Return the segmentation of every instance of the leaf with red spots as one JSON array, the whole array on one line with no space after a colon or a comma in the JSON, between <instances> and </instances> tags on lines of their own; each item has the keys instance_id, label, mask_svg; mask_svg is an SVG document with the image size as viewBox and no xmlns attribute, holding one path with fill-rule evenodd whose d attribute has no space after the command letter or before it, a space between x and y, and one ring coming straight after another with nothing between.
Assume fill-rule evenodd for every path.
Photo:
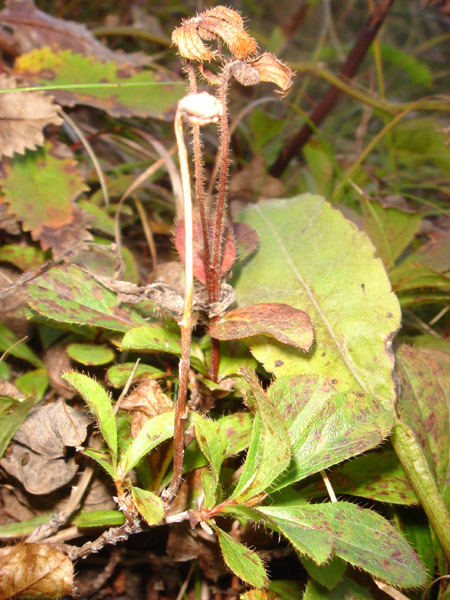
<instances>
[{"instance_id":1,"label":"leaf with red spots","mask_svg":"<svg viewBox=\"0 0 450 600\"><path fill-rule=\"evenodd\" d=\"M39 315L56 322L96 328L100 327L110 330L124 332L145 322L139 315L130 309L118 305L117 295L104 287L91 276L77 266L69 264L53 268L48 272L32 280L27 289L29 296L29 305Z\"/></svg>"},{"instance_id":2,"label":"leaf with red spots","mask_svg":"<svg viewBox=\"0 0 450 600\"><path fill-rule=\"evenodd\" d=\"M52 95L58 103L68 106L79 104L91 106L105 111L109 114L117 117L124 116L135 116L165 119L173 118L173 110L177 102L184 95L184 87L176 80L163 82L160 72L132 68L130 65L120 65L115 62L103 63L93 57L74 54L69 50L57 52L52 52L47 46L23 55L16 59L14 66L14 74L33 84L43 86L82 85L87 87L73 90L65 89L53 90ZM107 87L100 84L114 84ZM120 84L131 84L130 86Z\"/></svg>"},{"instance_id":3,"label":"leaf with red spots","mask_svg":"<svg viewBox=\"0 0 450 600\"><path fill-rule=\"evenodd\" d=\"M309 316L304 312L286 304L267 303L263 304L257 304L243 308L239 308L228 313L222 318L211 325L210 332L212 337L222 340L230 340L246 338L259 335L270 336L282 343L307 351L311 348L314 336L312 325ZM252 348L258 343L255 339L252 343ZM260 343L265 344L264 338Z\"/></svg>"},{"instance_id":4,"label":"leaf with red spots","mask_svg":"<svg viewBox=\"0 0 450 600\"><path fill-rule=\"evenodd\" d=\"M258 233L251 227L244 223L235 223L231 223L231 227L237 245L238 259L240 262L244 260L256 250L258 246Z\"/></svg>"},{"instance_id":5,"label":"leaf with red spots","mask_svg":"<svg viewBox=\"0 0 450 600\"><path fill-rule=\"evenodd\" d=\"M324 562L332 555L338 556L351 564L368 572L372 575L393 585L408 588L423 586L426 580L425 570L419 559L399 532L383 517L374 511L362 508L348 502L337 502L312 505L303 504L298 506L261 506L254 510L265 519L263 524L285 536L299 553L308 555L319 564Z\"/></svg>"},{"instance_id":6,"label":"leaf with red spots","mask_svg":"<svg viewBox=\"0 0 450 600\"><path fill-rule=\"evenodd\" d=\"M193 217L193 237L194 241L193 254L193 260L194 276L206 286L206 280L203 237L201 222L199 213L195 211ZM227 228L226 235L226 239L223 254L221 271L221 275L225 275L232 266L236 259L236 245L232 234L229 228ZM185 262L185 231L184 220L180 220L177 224L175 232L175 247L182 261Z\"/></svg>"},{"instance_id":7,"label":"leaf with red spots","mask_svg":"<svg viewBox=\"0 0 450 600\"><path fill-rule=\"evenodd\" d=\"M438 359L431 349L421 349L402 345L396 353L398 361L398 374L400 379L402 392L398 404L398 410L401 418L415 433L420 443L444 500L450 501L450 466L449 462L450 450L450 375L448 365L438 363Z\"/></svg>"},{"instance_id":8,"label":"leaf with red spots","mask_svg":"<svg viewBox=\"0 0 450 600\"><path fill-rule=\"evenodd\" d=\"M393 424L393 416L379 401L372 396L357 391L338 392L336 388L337 381L322 380L316 376L296 376L277 379L269 388L268 395L281 415L291 441L292 459L290 464L272 488L280 489L320 471L377 446L388 436Z\"/></svg>"},{"instance_id":9,"label":"leaf with red spots","mask_svg":"<svg viewBox=\"0 0 450 600\"><path fill-rule=\"evenodd\" d=\"M77 209L74 200L81 193L87 189L84 183L76 163L71 157L69 149L61 144L48 141L43 148L35 152L27 151L24 156L16 156L14 160L4 161L4 177L2 181L4 196L0 201L8 203L8 210L21 222L24 231L30 231L34 240L39 240L43 249L52 248L54 255L59 255L67 249L75 247L77 243L90 238L83 213Z\"/></svg>"}]
</instances>

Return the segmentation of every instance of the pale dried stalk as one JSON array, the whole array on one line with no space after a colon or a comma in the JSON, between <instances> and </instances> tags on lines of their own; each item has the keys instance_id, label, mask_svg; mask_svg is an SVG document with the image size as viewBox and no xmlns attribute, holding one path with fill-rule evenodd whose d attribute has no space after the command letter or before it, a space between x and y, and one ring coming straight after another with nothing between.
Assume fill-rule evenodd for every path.
<instances>
[{"instance_id":1,"label":"pale dried stalk","mask_svg":"<svg viewBox=\"0 0 450 600\"><path fill-rule=\"evenodd\" d=\"M183 317L180 323L182 352L179 364L179 384L175 416L174 441L174 458L172 479L167 489L163 492L163 496L169 505L177 494L181 481L184 452L184 435L185 421L187 416L186 401L190 360L190 352L192 333L193 281L193 239L192 202L188 158L183 129L183 113L178 106L174 124L179 156L183 195L185 232L185 293Z\"/></svg>"}]
</instances>

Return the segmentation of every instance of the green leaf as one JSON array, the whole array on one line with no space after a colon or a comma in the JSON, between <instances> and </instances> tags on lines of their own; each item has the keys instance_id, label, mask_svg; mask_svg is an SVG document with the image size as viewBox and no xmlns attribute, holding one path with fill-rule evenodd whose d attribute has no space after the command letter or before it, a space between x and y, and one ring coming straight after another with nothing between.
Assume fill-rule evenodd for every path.
<instances>
[{"instance_id":1,"label":"green leaf","mask_svg":"<svg viewBox=\"0 0 450 600\"><path fill-rule=\"evenodd\" d=\"M203 508L210 509L214 508L217 504L218 491L217 486L217 480L213 472L208 469L203 469L201 473L201 482L203 493L204 493Z\"/></svg>"},{"instance_id":2,"label":"green leaf","mask_svg":"<svg viewBox=\"0 0 450 600\"><path fill-rule=\"evenodd\" d=\"M269 590L277 594L276 598L280 597L280 600L300 600L304 585L295 580L271 580L269 586Z\"/></svg>"},{"instance_id":3,"label":"green leaf","mask_svg":"<svg viewBox=\"0 0 450 600\"><path fill-rule=\"evenodd\" d=\"M124 387L128 380L131 373L135 367L135 363L122 363L122 364L111 367L107 370L106 375L109 382L113 387L120 388ZM140 363L136 369L134 379L142 379L144 375L150 378L156 378L167 375L164 371L153 366Z\"/></svg>"},{"instance_id":4,"label":"green leaf","mask_svg":"<svg viewBox=\"0 0 450 600\"><path fill-rule=\"evenodd\" d=\"M121 458L119 468L122 478L148 453L161 443L174 436L174 412L170 411L156 416L149 420L140 431L138 435Z\"/></svg>"},{"instance_id":5,"label":"green leaf","mask_svg":"<svg viewBox=\"0 0 450 600\"><path fill-rule=\"evenodd\" d=\"M218 536L219 543L225 562L232 572L237 575L240 579L257 588L264 588L268 583L268 578L262 560L257 554L238 542L228 534L213 524L213 527Z\"/></svg>"},{"instance_id":6,"label":"green leaf","mask_svg":"<svg viewBox=\"0 0 450 600\"><path fill-rule=\"evenodd\" d=\"M15 384L20 391L26 396L35 398L38 401L42 399L48 386L49 382L47 370L46 368L40 368L28 372L16 379Z\"/></svg>"},{"instance_id":7,"label":"green leaf","mask_svg":"<svg viewBox=\"0 0 450 600\"><path fill-rule=\"evenodd\" d=\"M279 489L376 446L389 434L393 423L393 415L374 398L362 392L353 392L337 393L333 384L313 376L309 377L300 376L291 378L286 377L276 380L269 389L268 395L277 408L287 429L291 443L292 460L289 466L275 486L275 489Z\"/></svg>"},{"instance_id":8,"label":"green leaf","mask_svg":"<svg viewBox=\"0 0 450 600\"><path fill-rule=\"evenodd\" d=\"M15 523L9 523L9 524L0 526L0 539L5 539L17 537L29 534L33 531L36 527L45 523L52 517L52 513L47 513L35 518Z\"/></svg>"},{"instance_id":9,"label":"green leaf","mask_svg":"<svg viewBox=\"0 0 450 600\"><path fill-rule=\"evenodd\" d=\"M347 568L346 564L342 559L335 557L323 565L317 565L314 561L309 558L304 556L299 556L300 560L310 577L312 577L316 582L330 590L336 587L342 579Z\"/></svg>"},{"instance_id":10,"label":"green leaf","mask_svg":"<svg viewBox=\"0 0 450 600\"><path fill-rule=\"evenodd\" d=\"M387 449L382 449L369 452L343 464L333 469L328 475L334 490L337 494L350 494L392 504L413 505L419 502L394 451ZM302 488L302 495L306 498L328 496L323 479Z\"/></svg>"},{"instance_id":11,"label":"green leaf","mask_svg":"<svg viewBox=\"0 0 450 600\"><path fill-rule=\"evenodd\" d=\"M227 440L227 448L226 457L234 455L240 452L248 447L250 442L252 430L253 422L251 415L247 412L239 412L221 417L217 421L218 424L226 434ZM184 459L183 472L188 472L201 467L208 463L195 440L186 448Z\"/></svg>"},{"instance_id":12,"label":"green leaf","mask_svg":"<svg viewBox=\"0 0 450 600\"><path fill-rule=\"evenodd\" d=\"M147 490L146 490L133 486L131 488L133 499L138 510L141 515L150 526L158 525L163 520L164 514L164 505L161 499L155 494Z\"/></svg>"},{"instance_id":13,"label":"green leaf","mask_svg":"<svg viewBox=\"0 0 450 600\"><path fill-rule=\"evenodd\" d=\"M99 450L90 448L85 448L82 452L97 462L111 477L114 481L116 478L116 468L112 465L111 460L111 456L109 452Z\"/></svg>"},{"instance_id":14,"label":"green leaf","mask_svg":"<svg viewBox=\"0 0 450 600\"><path fill-rule=\"evenodd\" d=\"M25 420L37 399L31 398L23 400L18 400L0 395L0 457L2 456L8 447L10 441L16 432Z\"/></svg>"},{"instance_id":15,"label":"green leaf","mask_svg":"<svg viewBox=\"0 0 450 600\"><path fill-rule=\"evenodd\" d=\"M267 491L289 464L291 457L289 438L280 414L255 378L249 371L242 369L242 373L250 385L256 411L253 428L252 437L243 470L240 478L231 498L242 503L262 492Z\"/></svg>"},{"instance_id":16,"label":"green leaf","mask_svg":"<svg viewBox=\"0 0 450 600\"><path fill-rule=\"evenodd\" d=\"M70 522L79 528L102 527L110 527L123 525L125 521L125 517L123 513L117 510L81 510Z\"/></svg>"},{"instance_id":17,"label":"green leaf","mask_svg":"<svg viewBox=\"0 0 450 600\"><path fill-rule=\"evenodd\" d=\"M345 502L337 502L315 505L303 505L296 507L259 506L253 510L266 518L266 525L285 535L300 553L306 553L302 540L306 532L309 537L312 531L324 534L331 549L335 555L357 567L367 571L372 575L391 584L407 588L422 586L426 580L425 569L405 540L392 526L389 522L376 512ZM318 562L310 552L306 552L312 558ZM325 545L324 552L328 549Z\"/></svg>"},{"instance_id":18,"label":"green leaf","mask_svg":"<svg viewBox=\"0 0 450 600\"><path fill-rule=\"evenodd\" d=\"M175 332L167 328L155 326L145 325L146 326L136 327L127 332L123 338L121 346L123 350L137 350L145 352L153 352L157 351L164 352L180 357L181 355L181 339L179 331ZM191 361L194 366L204 366L204 359L203 354L197 344L194 341L191 345Z\"/></svg>"},{"instance_id":19,"label":"green leaf","mask_svg":"<svg viewBox=\"0 0 450 600\"><path fill-rule=\"evenodd\" d=\"M270 336L282 343L307 351L311 348L314 336L311 322L308 315L304 312L284 304L270 303L256 304L245 308L241 308L228 312L221 318L210 325L210 335L216 339L225 340L232 340L246 338L253 336L262 335Z\"/></svg>"},{"instance_id":20,"label":"green leaf","mask_svg":"<svg viewBox=\"0 0 450 600\"><path fill-rule=\"evenodd\" d=\"M432 288L441 292L450 292L450 277L435 271L429 267L423 264L410 262L405 262L392 269L390 276L394 290L399 293L411 290L415 290L420 295L422 288Z\"/></svg>"},{"instance_id":21,"label":"green leaf","mask_svg":"<svg viewBox=\"0 0 450 600\"><path fill-rule=\"evenodd\" d=\"M364 587L358 584L349 578L345 578L338 586L331 590L331 591L312 580L308 582L305 592L303 596L303 600L374 600L374 596Z\"/></svg>"},{"instance_id":22,"label":"green leaf","mask_svg":"<svg viewBox=\"0 0 450 600\"><path fill-rule=\"evenodd\" d=\"M392 137L395 149L396 163L409 171L414 168L419 175L423 172L422 168L430 167L429 165L437 166L444 175L450 176L450 148L446 145L447 137L435 119L424 117L425 118L404 119L398 123L393 130Z\"/></svg>"},{"instance_id":23,"label":"green leaf","mask_svg":"<svg viewBox=\"0 0 450 600\"><path fill-rule=\"evenodd\" d=\"M422 218L421 213L406 213L391 207L384 207L376 201L365 201L361 203L364 222L364 229L371 239L377 250L377 255L382 259L386 269L391 269L394 265L396 260L411 242L414 238L419 228Z\"/></svg>"},{"instance_id":24,"label":"green leaf","mask_svg":"<svg viewBox=\"0 0 450 600\"><path fill-rule=\"evenodd\" d=\"M267 338L262 341L249 340L251 351L267 370L278 376L316 373L325 379L333 380L337 392L358 390L373 396L387 408L392 409L396 394L392 374L394 359L391 349L391 338L400 326L400 309L381 261L373 257L374 249L369 239L338 211L320 197L306 194L287 200L277 200L260 203L245 208L239 218L257 230L260 242L258 250L238 271L235 280L236 295L239 306L244 307L259 302L281 302L309 313L315 334L315 347L306 355L293 348Z\"/></svg>"},{"instance_id":25,"label":"green leaf","mask_svg":"<svg viewBox=\"0 0 450 600\"><path fill-rule=\"evenodd\" d=\"M163 82L158 71L134 69L128 65L122 65L112 62L105 63L92 57L85 57L80 54L74 54L69 50L54 53L48 46L23 55L16 59L14 66L14 73L38 85L51 85L55 86L71 84L146 83L151 85L106 87L99 85L77 90L56 90L51 93L59 103L68 106L82 104L101 109L113 116L135 116L161 118L168 118L171 111L185 92L184 87L176 82Z\"/></svg>"},{"instance_id":26,"label":"green leaf","mask_svg":"<svg viewBox=\"0 0 450 600\"><path fill-rule=\"evenodd\" d=\"M69 372L62 376L67 382L75 388L85 401L96 420L102 435L114 458L117 458L117 433L116 424L110 397L99 383L93 379L83 374L75 372Z\"/></svg>"},{"instance_id":27,"label":"green leaf","mask_svg":"<svg viewBox=\"0 0 450 600\"><path fill-rule=\"evenodd\" d=\"M20 340L7 326L0 322L0 352L8 351L11 355L26 361L36 367L44 367L44 364L32 350L22 341L13 348L13 346Z\"/></svg>"},{"instance_id":28,"label":"green leaf","mask_svg":"<svg viewBox=\"0 0 450 600\"><path fill-rule=\"evenodd\" d=\"M218 423L200 415L194 413L194 423L196 439L203 453L207 459L212 471L216 485L218 484L221 466L227 454L227 439L224 431Z\"/></svg>"},{"instance_id":29,"label":"green leaf","mask_svg":"<svg viewBox=\"0 0 450 600\"><path fill-rule=\"evenodd\" d=\"M80 344L74 344L76 343L67 345L66 350L69 356L79 363L89 366L92 365L101 365L109 363L114 360L115 355L112 349L102 345Z\"/></svg>"},{"instance_id":30,"label":"green leaf","mask_svg":"<svg viewBox=\"0 0 450 600\"><path fill-rule=\"evenodd\" d=\"M412 82L423 86L428 89L433 88L433 74L429 66L411 53L385 43L380 43L381 56L383 60L392 64L400 69L409 76Z\"/></svg>"},{"instance_id":31,"label":"green leaf","mask_svg":"<svg viewBox=\"0 0 450 600\"><path fill-rule=\"evenodd\" d=\"M75 198L87 189L79 171L76 161L72 157L69 149L61 144L47 140L44 146L36 151L27 150L23 156L16 156L12 159L4 162L4 175L0 182L10 211L22 222L23 231L30 231L34 240L39 240L43 250L52 248L55 255L71 248L78 239L89 239L81 213L74 203Z\"/></svg>"},{"instance_id":32,"label":"green leaf","mask_svg":"<svg viewBox=\"0 0 450 600\"><path fill-rule=\"evenodd\" d=\"M92 277L75 265L68 264L56 267L35 279L27 288L30 297L29 304L37 313L57 322L85 325L123 332L144 322L140 316L130 309L119 306L117 295L101 285Z\"/></svg>"},{"instance_id":33,"label":"green leaf","mask_svg":"<svg viewBox=\"0 0 450 600\"><path fill-rule=\"evenodd\" d=\"M30 246L22 246L18 244L5 244L0 249L0 262L7 262L12 264L21 270L24 271L35 269L39 267L45 260L45 255L43 251L36 247Z\"/></svg>"}]
</instances>

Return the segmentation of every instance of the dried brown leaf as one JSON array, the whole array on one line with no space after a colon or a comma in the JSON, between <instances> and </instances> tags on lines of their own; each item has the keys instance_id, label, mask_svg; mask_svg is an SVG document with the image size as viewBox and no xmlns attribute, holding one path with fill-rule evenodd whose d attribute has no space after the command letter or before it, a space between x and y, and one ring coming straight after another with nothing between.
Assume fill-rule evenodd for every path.
<instances>
[{"instance_id":1,"label":"dried brown leaf","mask_svg":"<svg viewBox=\"0 0 450 600\"><path fill-rule=\"evenodd\" d=\"M45 352L44 361L48 374L50 383L56 392L64 398L69 399L73 398L75 394L74 390L61 376L64 372L69 371L72 367L72 362L64 346L55 346L50 348Z\"/></svg>"},{"instance_id":2,"label":"dried brown leaf","mask_svg":"<svg viewBox=\"0 0 450 600\"><path fill-rule=\"evenodd\" d=\"M121 52L114 52L95 38L84 25L77 23L53 17L38 9L31 0L7 0L5 9L0 12L0 22L9 26L14 30L14 39L20 54L25 54L36 48L49 47L53 49L71 50L75 53L80 53L86 56L92 56L103 62L114 62L135 67L143 66L149 63L150 58L142 53L125 54Z\"/></svg>"},{"instance_id":3,"label":"dried brown leaf","mask_svg":"<svg viewBox=\"0 0 450 600\"><path fill-rule=\"evenodd\" d=\"M161 387L157 381L153 379L146 379L137 385L123 401L121 404L121 408L131 413L132 417L131 426L131 432L134 439L148 420L160 414L172 411L174 407L173 401L162 391Z\"/></svg>"},{"instance_id":4,"label":"dried brown leaf","mask_svg":"<svg viewBox=\"0 0 450 600\"><path fill-rule=\"evenodd\" d=\"M9 598L58 598L72 594L73 578L73 564L65 554L49 546L41 544L25 544L21 543L13 546L0 549L0 600L5 600Z\"/></svg>"},{"instance_id":5,"label":"dried brown leaf","mask_svg":"<svg viewBox=\"0 0 450 600\"><path fill-rule=\"evenodd\" d=\"M66 458L66 446L75 447L81 445L85 438L90 420L86 415L73 409L62 401L43 406L39 406L32 410L23 424L16 433L6 455L0 461L2 467L22 483L27 491L33 494L46 494L59 488L68 483L76 474L78 467L74 458Z\"/></svg>"},{"instance_id":6,"label":"dried brown leaf","mask_svg":"<svg viewBox=\"0 0 450 600\"><path fill-rule=\"evenodd\" d=\"M42 92L17 92L0 93L0 112L2 116L0 126L0 156L7 156L12 157L15 152L23 154L27 148L33 150L44 144L43 128L49 124L60 125L63 121L57 114L58 107L52 103L53 99ZM16 79L1 73L0 78L0 89L13 89L17 87Z\"/></svg>"}]
</instances>

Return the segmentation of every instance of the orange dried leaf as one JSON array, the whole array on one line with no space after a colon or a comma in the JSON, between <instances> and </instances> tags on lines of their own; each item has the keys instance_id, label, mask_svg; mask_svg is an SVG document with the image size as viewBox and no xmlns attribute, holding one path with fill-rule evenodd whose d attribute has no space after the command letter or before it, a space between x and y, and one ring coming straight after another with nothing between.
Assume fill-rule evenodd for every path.
<instances>
[{"instance_id":1,"label":"orange dried leaf","mask_svg":"<svg viewBox=\"0 0 450 600\"><path fill-rule=\"evenodd\" d=\"M44 144L43 128L50 124L60 125L63 121L57 114L58 107L52 103L52 98L41 92L17 92L0 93L0 112L2 116L0 126L0 156L12 157L15 152L23 154L27 148L31 150ZM13 89L17 87L16 79L3 74L0 77L0 89Z\"/></svg>"},{"instance_id":2,"label":"orange dried leaf","mask_svg":"<svg viewBox=\"0 0 450 600\"><path fill-rule=\"evenodd\" d=\"M39 544L17 544L17 545L0 549L0 600L5 600L12 597L21 598L58 598L72 594L73 578L73 565L68 556L50 546Z\"/></svg>"}]
</instances>

